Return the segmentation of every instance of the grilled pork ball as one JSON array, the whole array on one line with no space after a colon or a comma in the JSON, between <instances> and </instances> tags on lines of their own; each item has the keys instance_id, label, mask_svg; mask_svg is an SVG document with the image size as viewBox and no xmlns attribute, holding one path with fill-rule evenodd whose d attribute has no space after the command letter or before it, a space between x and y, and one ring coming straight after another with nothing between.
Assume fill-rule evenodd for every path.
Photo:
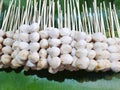
<instances>
[{"instance_id":1,"label":"grilled pork ball","mask_svg":"<svg viewBox=\"0 0 120 90\"><path fill-rule=\"evenodd\" d=\"M46 48L44 49L48 48L48 40L46 39L42 39L40 42L40 47L42 48Z\"/></svg>"},{"instance_id":2,"label":"grilled pork ball","mask_svg":"<svg viewBox=\"0 0 120 90\"><path fill-rule=\"evenodd\" d=\"M71 32L70 29L66 28L62 28L61 30L60 28L60 35L63 36L69 36Z\"/></svg>"},{"instance_id":3,"label":"grilled pork ball","mask_svg":"<svg viewBox=\"0 0 120 90\"><path fill-rule=\"evenodd\" d=\"M48 32L49 31L43 30L39 32L40 38L43 39L47 39L49 37Z\"/></svg>"},{"instance_id":4,"label":"grilled pork ball","mask_svg":"<svg viewBox=\"0 0 120 90\"><path fill-rule=\"evenodd\" d=\"M59 30L56 28L55 28L49 27L51 28L47 28L48 34L51 38L58 38L60 33L59 34Z\"/></svg>"},{"instance_id":5,"label":"grilled pork ball","mask_svg":"<svg viewBox=\"0 0 120 90\"><path fill-rule=\"evenodd\" d=\"M47 50L49 55L52 57L56 57L60 55L60 49L57 47L50 47L52 48L48 48L48 50Z\"/></svg>"},{"instance_id":6,"label":"grilled pork ball","mask_svg":"<svg viewBox=\"0 0 120 90\"><path fill-rule=\"evenodd\" d=\"M34 32L30 34L29 37L31 42L38 42L40 38L39 33L38 32Z\"/></svg>"},{"instance_id":7,"label":"grilled pork ball","mask_svg":"<svg viewBox=\"0 0 120 90\"><path fill-rule=\"evenodd\" d=\"M63 44L60 49L62 55L63 54L67 54L72 52L72 47L70 45L64 44Z\"/></svg>"},{"instance_id":8,"label":"grilled pork ball","mask_svg":"<svg viewBox=\"0 0 120 90\"><path fill-rule=\"evenodd\" d=\"M47 50L44 49L40 49L39 54L40 57L43 58L47 58Z\"/></svg>"},{"instance_id":9,"label":"grilled pork ball","mask_svg":"<svg viewBox=\"0 0 120 90\"><path fill-rule=\"evenodd\" d=\"M61 62L61 63L65 65L72 64L73 60L73 57L69 54L64 54L60 56Z\"/></svg>"},{"instance_id":10,"label":"grilled pork ball","mask_svg":"<svg viewBox=\"0 0 120 90\"><path fill-rule=\"evenodd\" d=\"M7 54L5 54L1 56L1 62L5 65L10 64L11 60L11 56Z\"/></svg>"},{"instance_id":11,"label":"grilled pork ball","mask_svg":"<svg viewBox=\"0 0 120 90\"><path fill-rule=\"evenodd\" d=\"M39 23L32 23L30 26L30 33L34 32L38 32L39 30L39 26L40 28Z\"/></svg>"},{"instance_id":12,"label":"grilled pork ball","mask_svg":"<svg viewBox=\"0 0 120 90\"><path fill-rule=\"evenodd\" d=\"M7 39L4 39L3 44L7 46L8 44L8 46L12 46L13 42L14 42L13 39L9 38L5 38Z\"/></svg>"},{"instance_id":13,"label":"grilled pork ball","mask_svg":"<svg viewBox=\"0 0 120 90\"><path fill-rule=\"evenodd\" d=\"M56 46L56 47L60 45L61 44L61 40L60 39L52 38L54 39L50 39L48 40L49 46Z\"/></svg>"}]
</instances>

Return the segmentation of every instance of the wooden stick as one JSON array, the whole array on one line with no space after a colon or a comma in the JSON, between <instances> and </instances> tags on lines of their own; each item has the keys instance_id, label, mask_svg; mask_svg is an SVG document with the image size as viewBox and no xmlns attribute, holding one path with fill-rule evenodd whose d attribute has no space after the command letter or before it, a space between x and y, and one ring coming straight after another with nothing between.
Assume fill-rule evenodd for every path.
<instances>
[{"instance_id":1,"label":"wooden stick","mask_svg":"<svg viewBox=\"0 0 120 90\"><path fill-rule=\"evenodd\" d=\"M66 0L64 0L64 27L68 26L67 25L66 18ZM68 4L68 3L67 2L67 4Z\"/></svg>"},{"instance_id":2,"label":"wooden stick","mask_svg":"<svg viewBox=\"0 0 120 90\"><path fill-rule=\"evenodd\" d=\"M78 30L77 17L76 13L77 15L75 3L74 0L73 1L73 7L74 17L75 29L76 30Z\"/></svg>"},{"instance_id":3,"label":"wooden stick","mask_svg":"<svg viewBox=\"0 0 120 90\"><path fill-rule=\"evenodd\" d=\"M43 27L45 31L45 29L46 25L45 27L46 23L46 10L47 0L45 0L44 12L44 27Z\"/></svg>"},{"instance_id":4,"label":"wooden stick","mask_svg":"<svg viewBox=\"0 0 120 90\"><path fill-rule=\"evenodd\" d=\"M79 0L76 0L76 4L78 13L78 25L80 33L82 31L83 31L82 21L81 20L80 9L79 4Z\"/></svg>"},{"instance_id":5,"label":"wooden stick","mask_svg":"<svg viewBox=\"0 0 120 90\"><path fill-rule=\"evenodd\" d=\"M114 38L115 37L114 26L113 17L112 12L111 3L109 3L110 9L109 13L110 11L110 20L111 26L110 24L111 28L112 36Z\"/></svg>"},{"instance_id":6,"label":"wooden stick","mask_svg":"<svg viewBox=\"0 0 120 90\"><path fill-rule=\"evenodd\" d=\"M7 13L5 9L4 13L2 25L1 30L3 30L4 26L3 21L4 23L6 15Z\"/></svg>"},{"instance_id":7,"label":"wooden stick","mask_svg":"<svg viewBox=\"0 0 120 90\"><path fill-rule=\"evenodd\" d=\"M60 13L59 15L60 11L59 0L57 2L58 16L58 28L60 28Z\"/></svg>"},{"instance_id":8,"label":"wooden stick","mask_svg":"<svg viewBox=\"0 0 120 90\"><path fill-rule=\"evenodd\" d=\"M101 26L101 31L102 31L104 35L106 35L104 23L102 10L102 3L100 3L100 16L101 24L100 28Z\"/></svg>"},{"instance_id":9,"label":"wooden stick","mask_svg":"<svg viewBox=\"0 0 120 90\"><path fill-rule=\"evenodd\" d=\"M117 16L115 5L113 5L114 12L114 16L116 23L117 30L118 36L119 38L120 36L120 28L119 24L118 15Z\"/></svg>"},{"instance_id":10,"label":"wooden stick","mask_svg":"<svg viewBox=\"0 0 120 90\"><path fill-rule=\"evenodd\" d=\"M75 26L73 14L74 13L72 7L73 9L72 1L70 0L70 11L72 12L70 12L72 23L71 27L72 25L72 30L75 30Z\"/></svg>"},{"instance_id":11,"label":"wooden stick","mask_svg":"<svg viewBox=\"0 0 120 90\"><path fill-rule=\"evenodd\" d=\"M39 0L39 10L38 8L39 12L40 13L38 13L40 17L41 13L41 1L43 0Z\"/></svg>"},{"instance_id":12,"label":"wooden stick","mask_svg":"<svg viewBox=\"0 0 120 90\"><path fill-rule=\"evenodd\" d=\"M3 4L3 0L1 0L0 3L0 16L1 14Z\"/></svg>"},{"instance_id":13,"label":"wooden stick","mask_svg":"<svg viewBox=\"0 0 120 90\"><path fill-rule=\"evenodd\" d=\"M15 7L17 10L18 8L19 7L16 8L16 4L13 8L13 11L10 12L12 12L11 16L12 14L10 22L10 28L9 26L10 31L12 31L13 21L15 18L14 19L15 15Z\"/></svg>"},{"instance_id":14,"label":"wooden stick","mask_svg":"<svg viewBox=\"0 0 120 90\"><path fill-rule=\"evenodd\" d=\"M52 22L53 27L55 27L54 23L55 19L54 20L55 14L55 4L54 0L52 2L52 20L53 24Z\"/></svg>"},{"instance_id":15,"label":"wooden stick","mask_svg":"<svg viewBox=\"0 0 120 90\"><path fill-rule=\"evenodd\" d=\"M95 23L94 21L95 26L95 30L96 32L100 31L98 19L97 11L97 7L96 4L97 6L96 0L94 0L93 5L95 17Z\"/></svg>"},{"instance_id":16,"label":"wooden stick","mask_svg":"<svg viewBox=\"0 0 120 90\"><path fill-rule=\"evenodd\" d=\"M27 15L28 23L29 25L31 21L30 17L31 19L30 15L32 15L30 13L32 4L31 6L31 0L29 0L28 8Z\"/></svg>"},{"instance_id":17,"label":"wooden stick","mask_svg":"<svg viewBox=\"0 0 120 90\"><path fill-rule=\"evenodd\" d=\"M84 28L83 32L89 33L86 31L88 31L86 19L86 15L84 5L82 5L83 13L83 18Z\"/></svg>"},{"instance_id":18,"label":"wooden stick","mask_svg":"<svg viewBox=\"0 0 120 90\"><path fill-rule=\"evenodd\" d=\"M91 31L89 18L87 6L86 0L85 2L85 10L88 23L88 27L89 29L87 31L88 34L91 34Z\"/></svg>"},{"instance_id":19,"label":"wooden stick","mask_svg":"<svg viewBox=\"0 0 120 90\"><path fill-rule=\"evenodd\" d=\"M51 27L51 0L49 0L49 15L48 13L49 17L49 25L47 26Z\"/></svg>"},{"instance_id":20,"label":"wooden stick","mask_svg":"<svg viewBox=\"0 0 120 90\"><path fill-rule=\"evenodd\" d=\"M91 34L93 34L94 33L93 28L93 18L91 10L91 7L89 11L91 12L89 12L90 18L89 16L90 22L91 30Z\"/></svg>"},{"instance_id":21,"label":"wooden stick","mask_svg":"<svg viewBox=\"0 0 120 90\"><path fill-rule=\"evenodd\" d=\"M7 13L5 19L3 20L3 24L4 26L2 28L4 27L4 31L6 31L8 19L10 12L13 2L13 1L14 0L10 1Z\"/></svg>"},{"instance_id":22,"label":"wooden stick","mask_svg":"<svg viewBox=\"0 0 120 90\"><path fill-rule=\"evenodd\" d=\"M71 26L72 28L71 23L70 10L70 4L67 0L67 16L66 20L65 24L66 22L66 27L68 27L71 31Z\"/></svg>"},{"instance_id":23,"label":"wooden stick","mask_svg":"<svg viewBox=\"0 0 120 90\"><path fill-rule=\"evenodd\" d=\"M24 7L23 5L21 13L21 16L20 23L21 21L20 25L21 25L23 20L24 14Z\"/></svg>"},{"instance_id":24,"label":"wooden stick","mask_svg":"<svg viewBox=\"0 0 120 90\"><path fill-rule=\"evenodd\" d=\"M36 0L34 0L34 12L33 21L35 24L36 20L36 16L37 8L37 4Z\"/></svg>"},{"instance_id":25,"label":"wooden stick","mask_svg":"<svg viewBox=\"0 0 120 90\"><path fill-rule=\"evenodd\" d=\"M19 21L17 20L20 20L20 13L19 12L20 8L19 5L17 10L16 8L15 17L13 28L14 33L16 29L17 31L17 25L18 25L18 29L20 25L17 24L21 24L17 22Z\"/></svg>"},{"instance_id":26,"label":"wooden stick","mask_svg":"<svg viewBox=\"0 0 120 90\"><path fill-rule=\"evenodd\" d=\"M107 23L108 35L111 36L109 31L110 29L108 21L108 16L107 18L108 15L107 14L105 2L103 2L104 9L105 13L106 21Z\"/></svg>"}]
</instances>

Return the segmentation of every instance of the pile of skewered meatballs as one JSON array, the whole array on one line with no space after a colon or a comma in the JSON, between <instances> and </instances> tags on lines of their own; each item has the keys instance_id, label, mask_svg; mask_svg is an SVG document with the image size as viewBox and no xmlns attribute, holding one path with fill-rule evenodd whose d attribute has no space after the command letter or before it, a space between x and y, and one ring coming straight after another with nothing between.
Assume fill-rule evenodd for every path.
<instances>
[{"instance_id":1,"label":"pile of skewered meatballs","mask_svg":"<svg viewBox=\"0 0 120 90\"><path fill-rule=\"evenodd\" d=\"M0 68L5 68L10 67L15 69L19 67L24 67L24 70L28 70L30 69L35 70L48 69L49 72L54 74L58 72L59 71L63 71L64 69L72 71L76 71L82 69L83 69L87 71L106 71L111 70L115 72L120 72L120 38L106 38L106 36L99 32L90 35L83 32L71 30L67 28L63 28L59 29L57 28L49 27L44 30L40 30L39 28L39 24L38 23L34 23L30 25L25 24L20 26L19 29L14 32L12 31L8 31L6 32L1 30L0 33Z\"/></svg>"}]
</instances>

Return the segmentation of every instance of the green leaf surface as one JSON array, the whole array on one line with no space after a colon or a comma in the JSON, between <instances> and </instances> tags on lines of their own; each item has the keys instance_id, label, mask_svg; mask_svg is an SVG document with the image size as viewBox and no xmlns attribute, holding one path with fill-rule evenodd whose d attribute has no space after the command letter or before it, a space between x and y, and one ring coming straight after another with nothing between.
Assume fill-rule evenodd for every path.
<instances>
[{"instance_id":1,"label":"green leaf surface","mask_svg":"<svg viewBox=\"0 0 120 90\"><path fill-rule=\"evenodd\" d=\"M18 72L16 72L12 70L10 72L2 71L0 71L0 90L120 90L120 73L114 74L116 73L111 72L103 73L105 72L94 73L96 72L91 72L89 73L85 71L73 72L64 71L54 75L47 73L49 72L43 71L39 71L36 73L37 71L32 71L32 73L28 71L29 72L22 72L24 71Z\"/></svg>"}]
</instances>

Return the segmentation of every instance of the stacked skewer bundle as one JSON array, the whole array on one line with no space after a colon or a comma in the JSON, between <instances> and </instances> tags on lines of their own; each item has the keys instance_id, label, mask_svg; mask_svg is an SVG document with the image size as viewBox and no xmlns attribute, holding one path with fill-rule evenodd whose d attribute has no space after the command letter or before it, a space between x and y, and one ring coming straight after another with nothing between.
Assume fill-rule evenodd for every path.
<instances>
[{"instance_id":1,"label":"stacked skewer bundle","mask_svg":"<svg viewBox=\"0 0 120 90\"><path fill-rule=\"evenodd\" d=\"M79 5L79 0L64 0L64 14L63 12L59 3L59 0L57 2L58 17L57 20L58 27L55 26L55 4L54 0L49 0L49 5L47 5L47 0L42 1L40 0L39 4L34 0L34 8L32 5L32 0L26 0L26 6L25 11L23 7L20 11L20 1L18 6L16 6L16 2L12 0L9 6L8 11L5 11L4 15L3 22L0 32L0 68L5 68L10 67L15 69L19 67L24 67L24 70L28 70L31 69L36 70L47 69L51 73L56 73L59 71L63 71L64 69L72 71L76 71L82 69L89 71L106 71L111 70L115 72L120 72L120 42L119 23L118 18L116 12L115 5L113 5L113 10L111 7L111 2L110 5L109 10L107 13L105 3L103 3L105 14L105 20L103 19L102 6L102 2L100 5L100 10L96 5L96 1L93 2L94 14L92 17L91 8L88 13L86 1L83 6L83 10L82 19L80 14ZM115 26L117 30L118 37L115 36ZM107 23L107 27L105 27L104 23ZM106 33L105 28L108 28ZM65 16L63 21L63 14ZM109 16L106 15L109 13ZM39 7L39 9L36 8Z\"/></svg>"}]
</instances>

